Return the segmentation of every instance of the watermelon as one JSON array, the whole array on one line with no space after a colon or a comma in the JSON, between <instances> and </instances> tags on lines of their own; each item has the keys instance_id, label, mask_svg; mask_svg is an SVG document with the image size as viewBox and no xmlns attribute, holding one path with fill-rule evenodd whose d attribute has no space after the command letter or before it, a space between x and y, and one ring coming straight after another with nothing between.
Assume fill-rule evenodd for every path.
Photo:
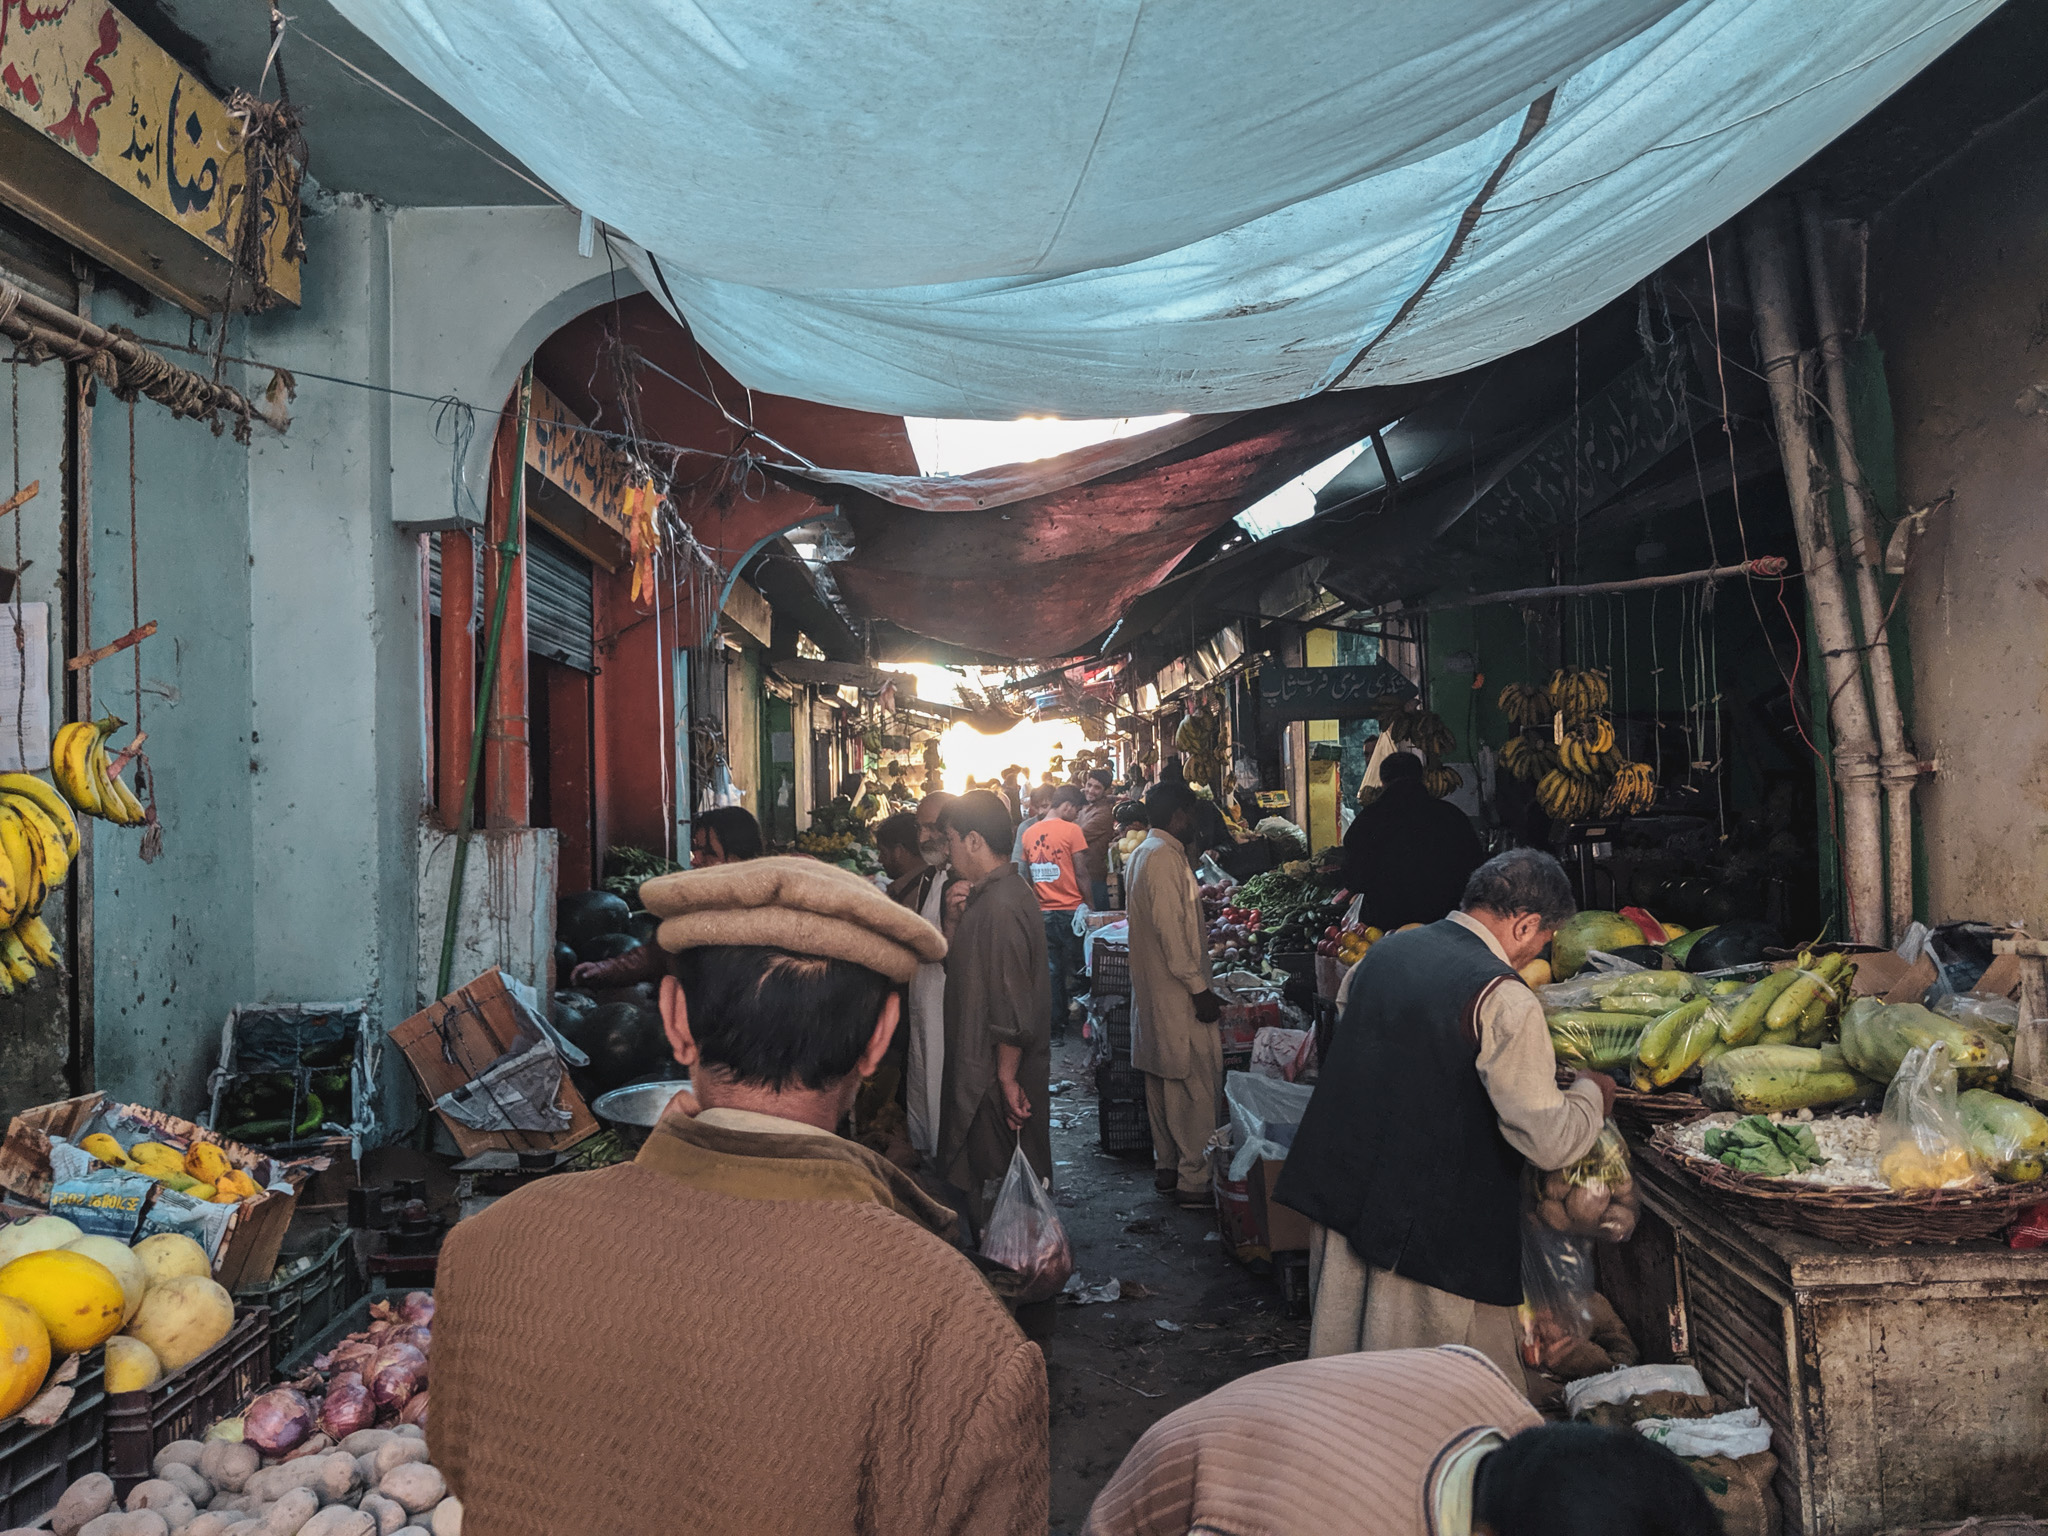
<instances>
[{"instance_id":1,"label":"watermelon","mask_svg":"<svg viewBox=\"0 0 2048 1536\"><path fill-rule=\"evenodd\" d=\"M1667 942L1663 947L1664 954L1675 964L1681 968L1685 967L1688 954L1696 943L1705 935L1715 930L1710 926L1689 931Z\"/></svg>"},{"instance_id":2,"label":"watermelon","mask_svg":"<svg viewBox=\"0 0 2048 1536\"><path fill-rule=\"evenodd\" d=\"M1643 944L1643 934L1637 925L1613 911L1588 910L1579 912L1557 930L1552 943L1552 968L1556 979L1562 981L1574 975L1585 966L1587 954L1595 949L1608 952Z\"/></svg>"},{"instance_id":3,"label":"watermelon","mask_svg":"<svg viewBox=\"0 0 2048 1536\"><path fill-rule=\"evenodd\" d=\"M632 910L621 897L604 890L589 890L560 897L557 906L557 936L581 952L586 942L602 934L627 932Z\"/></svg>"},{"instance_id":4,"label":"watermelon","mask_svg":"<svg viewBox=\"0 0 2048 1536\"><path fill-rule=\"evenodd\" d=\"M1636 926L1640 931L1643 943L1647 945L1662 945L1668 937L1661 923L1646 910L1640 907L1631 906L1621 909L1620 915Z\"/></svg>"}]
</instances>

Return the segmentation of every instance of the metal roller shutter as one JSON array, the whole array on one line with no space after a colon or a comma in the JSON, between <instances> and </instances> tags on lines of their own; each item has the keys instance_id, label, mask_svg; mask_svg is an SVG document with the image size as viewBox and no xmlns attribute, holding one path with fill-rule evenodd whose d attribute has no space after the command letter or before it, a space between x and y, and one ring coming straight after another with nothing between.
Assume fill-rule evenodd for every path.
<instances>
[{"instance_id":1,"label":"metal roller shutter","mask_svg":"<svg viewBox=\"0 0 2048 1536\"><path fill-rule=\"evenodd\" d=\"M586 673L594 673L594 605L591 565L559 539L529 521L526 555L528 651ZM441 573L439 538L429 540L429 612L440 615ZM478 570L476 600L479 612L486 600Z\"/></svg>"},{"instance_id":2,"label":"metal roller shutter","mask_svg":"<svg viewBox=\"0 0 2048 1536\"><path fill-rule=\"evenodd\" d=\"M528 651L586 673L594 673L594 609L592 569L590 563L558 539L529 520L526 563Z\"/></svg>"}]
</instances>

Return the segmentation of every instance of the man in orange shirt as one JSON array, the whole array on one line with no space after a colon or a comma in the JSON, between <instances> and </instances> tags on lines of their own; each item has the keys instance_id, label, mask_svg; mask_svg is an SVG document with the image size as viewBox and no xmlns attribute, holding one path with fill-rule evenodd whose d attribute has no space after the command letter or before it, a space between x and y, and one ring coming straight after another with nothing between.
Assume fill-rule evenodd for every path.
<instances>
[{"instance_id":1,"label":"man in orange shirt","mask_svg":"<svg viewBox=\"0 0 2048 1536\"><path fill-rule=\"evenodd\" d=\"M1021 843L1023 870L1037 895L1043 917L1051 982L1051 1037L1055 1044L1063 1040L1068 1016L1071 980L1082 964L1082 940L1073 933L1074 917L1084 901L1082 876L1088 841L1077 823L1084 801L1082 791L1072 786L1062 786L1052 791L1052 812L1023 831Z\"/></svg>"}]
</instances>

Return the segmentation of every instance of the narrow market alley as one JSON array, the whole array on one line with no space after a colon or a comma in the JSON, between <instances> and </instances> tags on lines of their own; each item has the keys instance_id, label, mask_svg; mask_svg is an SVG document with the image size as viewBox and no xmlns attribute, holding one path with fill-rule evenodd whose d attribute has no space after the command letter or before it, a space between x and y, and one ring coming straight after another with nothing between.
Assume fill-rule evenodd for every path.
<instances>
[{"instance_id":1,"label":"narrow market alley","mask_svg":"<svg viewBox=\"0 0 2048 1536\"><path fill-rule=\"evenodd\" d=\"M1289 1317L1276 1283L1231 1259L1221 1241L1214 1210L1183 1210L1153 1189L1149 1159L1106 1155L1098 1145L1098 1113L1086 1043L1071 1036L1053 1057L1054 1082L1068 1084L1052 1101L1056 1196L1081 1284L1092 1288L1118 1281L1118 1300L1081 1305L1066 1297L1049 1307L1050 1322L1025 1317L1045 1353L1051 1406L1050 1536L1078 1536L1094 1498L1143 1431L1166 1414L1241 1375L1306 1355L1308 1320Z\"/></svg>"}]
</instances>

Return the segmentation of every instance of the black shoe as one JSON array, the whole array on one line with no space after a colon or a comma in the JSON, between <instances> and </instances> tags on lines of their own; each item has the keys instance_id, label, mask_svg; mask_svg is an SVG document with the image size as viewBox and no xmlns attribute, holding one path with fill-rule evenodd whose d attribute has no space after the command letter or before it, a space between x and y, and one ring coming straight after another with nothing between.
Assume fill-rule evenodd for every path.
<instances>
[{"instance_id":1,"label":"black shoe","mask_svg":"<svg viewBox=\"0 0 2048 1536\"><path fill-rule=\"evenodd\" d=\"M1155 1191L1164 1194L1170 1194L1176 1189L1178 1184L1177 1173L1173 1170L1155 1170Z\"/></svg>"}]
</instances>

